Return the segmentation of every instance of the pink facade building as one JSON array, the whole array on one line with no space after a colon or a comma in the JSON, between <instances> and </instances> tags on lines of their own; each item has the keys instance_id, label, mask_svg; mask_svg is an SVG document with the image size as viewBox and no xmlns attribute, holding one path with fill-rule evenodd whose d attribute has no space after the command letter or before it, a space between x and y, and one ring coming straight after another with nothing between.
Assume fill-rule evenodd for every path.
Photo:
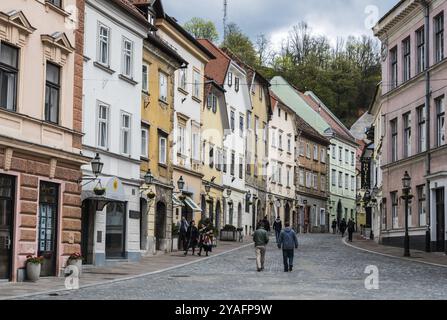
<instances>
[{"instance_id":1,"label":"pink facade building","mask_svg":"<svg viewBox=\"0 0 447 320\"><path fill-rule=\"evenodd\" d=\"M445 105L447 90L447 54L444 37L445 19L447 12L447 0L422 1L406 0L400 2L378 22L373 31L382 43L382 78L381 112L383 132L381 139L383 154L382 160L383 180L383 205L381 221L381 242L386 245L403 246L405 223L405 202L402 198L402 179L406 171L411 175L411 193L413 197L408 210L411 247L436 251L443 251L447 250L446 241L445 189L447 185L447 155L445 113Z\"/></svg>"}]
</instances>

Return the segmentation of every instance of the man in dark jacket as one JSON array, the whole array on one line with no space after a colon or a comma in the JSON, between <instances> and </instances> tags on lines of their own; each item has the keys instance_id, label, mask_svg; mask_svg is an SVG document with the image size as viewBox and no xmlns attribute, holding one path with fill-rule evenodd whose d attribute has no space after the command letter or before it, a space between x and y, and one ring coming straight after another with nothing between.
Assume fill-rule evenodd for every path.
<instances>
[{"instance_id":1,"label":"man in dark jacket","mask_svg":"<svg viewBox=\"0 0 447 320\"><path fill-rule=\"evenodd\" d=\"M353 240L353 234L355 230L355 223L350 219L348 223L347 230L348 228L349 241L352 242Z\"/></svg>"},{"instance_id":2,"label":"man in dark jacket","mask_svg":"<svg viewBox=\"0 0 447 320\"><path fill-rule=\"evenodd\" d=\"M264 270L264 266L265 258L266 247L269 241L269 237L267 231L265 230L263 225L261 224L259 228L254 232L253 236L253 240L255 244L256 254L257 271L260 272Z\"/></svg>"},{"instance_id":3,"label":"man in dark jacket","mask_svg":"<svg viewBox=\"0 0 447 320\"><path fill-rule=\"evenodd\" d=\"M298 240L295 231L291 228L289 223L286 221L285 226L286 228L281 232L279 237L278 248L283 250L284 272L291 272L293 268L294 250L298 248Z\"/></svg>"},{"instance_id":4,"label":"man in dark jacket","mask_svg":"<svg viewBox=\"0 0 447 320\"><path fill-rule=\"evenodd\" d=\"M264 225L264 229L268 232L272 231L271 230L270 225L270 223L267 216L266 215L262 221L263 225Z\"/></svg>"},{"instance_id":5,"label":"man in dark jacket","mask_svg":"<svg viewBox=\"0 0 447 320\"><path fill-rule=\"evenodd\" d=\"M342 235L343 238L346 231L347 225L347 224L345 219L343 217L343 219L340 224L339 228Z\"/></svg>"},{"instance_id":6,"label":"man in dark jacket","mask_svg":"<svg viewBox=\"0 0 447 320\"><path fill-rule=\"evenodd\" d=\"M195 253L195 250L198 244L199 236L199 232L196 226L195 225L195 221L191 221L187 231L187 244L185 248L184 249L185 251L184 255L187 256L190 247L192 250L192 255L196 254Z\"/></svg>"},{"instance_id":7,"label":"man in dark jacket","mask_svg":"<svg viewBox=\"0 0 447 320\"><path fill-rule=\"evenodd\" d=\"M189 224L184 216L182 216L181 221L180 220L178 224L179 230L179 240L181 244L182 247L181 248L182 250L186 250L188 244L187 233L189 226Z\"/></svg>"},{"instance_id":8,"label":"man in dark jacket","mask_svg":"<svg viewBox=\"0 0 447 320\"><path fill-rule=\"evenodd\" d=\"M279 242L279 237L282 230L282 223L280 217L278 216L274 222L273 225L273 229L275 230L275 234L277 243Z\"/></svg>"}]
</instances>

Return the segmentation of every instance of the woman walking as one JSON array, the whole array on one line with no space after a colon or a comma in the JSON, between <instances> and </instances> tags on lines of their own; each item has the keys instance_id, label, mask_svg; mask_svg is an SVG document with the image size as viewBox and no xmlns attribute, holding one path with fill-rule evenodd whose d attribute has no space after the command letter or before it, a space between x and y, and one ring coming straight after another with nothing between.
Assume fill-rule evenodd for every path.
<instances>
[{"instance_id":1,"label":"woman walking","mask_svg":"<svg viewBox=\"0 0 447 320\"><path fill-rule=\"evenodd\" d=\"M196 254L195 253L195 249L197 246L199 238L199 233L197 228L195 225L195 221L191 221L187 231L187 248L186 246L184 255L187 256L190 247L192 250L192 255Z\"/></svg>"},{"instance_id":2,"label":"woman walking","mask_svg":"<svg viewBox=\"0 0 447 320\"><path fill-rule=\"evenodd\" d=\"M203 226L203 228L200 228L200 238L199 245L200 249L198 255L201 256L202 252L202 248L205 252L207 257L210 254L208 253L212 251L212 245L213 229L208 226Z\"/></svg>"}]
</instances>

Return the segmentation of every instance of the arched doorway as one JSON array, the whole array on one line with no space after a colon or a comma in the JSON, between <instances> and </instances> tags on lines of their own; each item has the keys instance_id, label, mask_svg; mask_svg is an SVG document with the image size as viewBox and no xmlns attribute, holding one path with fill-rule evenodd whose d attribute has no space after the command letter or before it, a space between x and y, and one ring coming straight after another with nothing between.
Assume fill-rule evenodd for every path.
<instances>
[{"instance_id":1,"label":"arched doorway","mask_svg":"<svg viewBox=\"0 0 447 320\"><path fill-rule=\"evenodd\" d=\"M148 225L148 207L147 200L143 198L140 198L140 213L141 211L140 220L140 249L143 250L147 250Z\"/></svg>"},{"instance_id":2,"label":"arched doorway","mask_svg":"<svg viewBox=\"0 0 447 320\"><path fill-rule=\"evenodd\" d=\"M220 221L221 217L221 205L220 201L217 201L216 205L215 220L215 225L218 231L219 230L220 230L221 225Z\"/></svg>"},{"instance_id":3,"label":"arched doorway","mask_svg":"<svg viewBox=\"0 0 447 320\"><path fill-rule=\"evenodd\" d=\"M242 223L243 225L242 216L242 206L240 202L238 205L238 228L242 228L243 227Z\"/></svg>"},{"instance_id":4,"label":"arched doorway","mask_svg":"<svg viewBox=\"0 0 447 320\"><path fill-rule=\"evenodd\" d=\"M285 206L285 222L291 223L292 221L289 219L291 218L290 213L290 206L288 202L287 202Z\"/></svg>"},{"instance_id":5,"label":"arched doorway","mask_svg":"<svg viewBox=\"0 0 447 320\"><path fill-rule=\"evenodd\" d=\"M156 249L157 250L161 250L162 242L165 238L166 232L166 205L162 202L158 202L156 207L155 224Z\"/></svg>"}]
</instances>

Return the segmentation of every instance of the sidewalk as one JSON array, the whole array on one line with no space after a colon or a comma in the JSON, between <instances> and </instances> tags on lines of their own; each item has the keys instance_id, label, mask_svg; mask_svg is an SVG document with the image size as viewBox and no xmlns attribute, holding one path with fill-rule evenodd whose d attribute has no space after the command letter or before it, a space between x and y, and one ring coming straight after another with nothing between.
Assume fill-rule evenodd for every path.
<instances>
[{"instance_id":1,"label":"sidewalk","mask_svg":"<svg viewBox=\"0 0 447 320\"><path fill-rule=\"evenodd\" d=\"M83 269L82 274L79 279L80 288L82 288L121 281L128 280L179 268L188 265L196 263L252 245L251 237L247 237L243 243L237 242L218 242L218 246L214 248L212 253L207 258L203 252L201 257L197 257L197 250L195 256L191 256L191 250L186 258L183 254L183 252L179 252L142 258L140 262L136 263L121 262L112 267L101 267L87 266ZM57 291L65 291L65 278L57 277L49 277L47 278L42 278L37 282L24 282L12 283L10 282L0 283L0 300L4 300L41 294L57 295Z\"/></svg>"},{"instance_id":2,"label":"sidewalk","mask_svg":"<svg viewBox=\"0 0 447 320\"><path fill-rule=\"evenodd\" d=\"M365 239L358 234L357 233L354 237L352 244L345 237L343 240L344 244L351 247L368 252L372 253L405 260L414 262L421 263L443 267L447 267L447 256L445 253L439 252L428 253L424 251L414 250L410 250L411 257L407 258L403 256L404 250L403 248L399 248L381 245L378 244L374 241Z\"/></svg>"}]
</instances>

